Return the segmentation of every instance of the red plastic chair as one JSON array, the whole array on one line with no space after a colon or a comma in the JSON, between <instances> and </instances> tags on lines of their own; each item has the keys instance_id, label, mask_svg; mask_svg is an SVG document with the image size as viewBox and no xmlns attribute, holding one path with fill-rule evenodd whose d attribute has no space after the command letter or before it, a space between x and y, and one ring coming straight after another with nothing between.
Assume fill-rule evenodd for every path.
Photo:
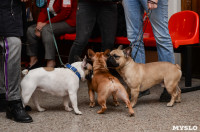
<instances>
[{"instance_id":1,"label":"red plastic chair","mask_svg":"<svg viewBox=\"0 0 200 132\"><path fill-rule=\"evenodd\" d=\"M72 33L74 34L67 34L60 36L60 40L69 40L74 41L76 37L76 33ZM91 38L90 37L89 42L100 43L101 42L101 38L99 37L95 38Z\"/></svg>"},{"instance_id":2,"label":"red plastic chair","mask_svg":"<svg viewBox=\"0 0 200 132\"><path fill-rule=\"evenodd\" d=\"M197 13L192 11L182 11L172 15L169 21L169 26L168 24L169 31L172 41L175 52L180 52L184 53L184 58L185 72L184 70L185 76L185 86L190 88L182 89L182 92L186 92L193 91L198 89L199 91L200 87L198 86L196 87L191 87L192 86L191 80L192 78L191 73L191 67L192 61L191 63L192 53L191 48L194 44L198 44L199 42L199 17ZM156 47L156 43L155 39L153 35L152 28L150 22L149 22L145 31L144 35L144 45L147 47ZM146 34L148 35L145 36L145 33ZM181 48L178 47L182 46L181 47Z\"/></svg>"},{"instance_id":3,"label":"red plastic chair","mask_svg":"<svg viewBox=\"0 0 200 132\"><path fill-rule=\"evenodd\" d=\"M177 13L176 13L172 15L169 21L169 25L168 26L170 35L171 35L173 45L175 49L179 47L181 45L187 45L199 43L199 17L197 13L192 11L182 11Z\"/></svg>"},{"instance_id":4,"label":"red plastic chair","mask_svg":"<svg viewBox=\"0 0 200 132\"><path fill-rule=\"evenodd\" d=\"M146 21L142 24L144 25L143 30L143 31L145 30L144 34L143 35L143 40L146 47L154 47L156 46L156 42L154 37L152 29L151 24L148 18L146 18ZM129 45L130 43L130 41L126 38L128 37L119 36L117 37L116 38L116 42L114 43L119 44ZM144 17L146 14L145 12Z\"/></svg>"},{"instance_id":5,"label":"red plastic chair","mask_svg":"<svg viewBox=\"0 0 200 132\"><path fill-rule=\"evenodd\" d=\"M170 35L172 40L173 46L176 50L179 46L183 45L187 45L199 43L199 17L197 13L192 11L182 11L172 15L169 21L169 25L168 26ZM144 36L144 43L146 47L154 47L156 46L156 42L154 37L153 35L152 28L150 22L149 22L145 31Z\"/></svg>"},{"instance_id":6,"label":"red plastic chair","mask_svg":"<svg viewBox=\"0 0 200 132\"><path fill-rule=\"evenodd\" d=\"M143 25L144 25L143 30L144 32L143 39L145 47L156 47L156 40L155 40L152 28L149 18L147 18Z\"/></svg>"},{"instance_id":7,"label":"red plastic chair","mask_svg":"<svg viewBox=\"0 0 200 132\"><path fill-rule=\"evenodd\" d=\"M188 89L182 89L182 92L187 92L196 90L200 88L199 86L195 87L192 87L192 64L191 60L192 56L192 46L199 43L199 17L197 13L192 11L186 10L188 11L183 11L176 13L170 17L169 24L168 26L170 35L171 35L173 45L176 52L176 49L181 49L181 50L177 52L182 52L184 56L185 61L184 59L185 72L184 70L185 76L185 85L186 87L190 87L192 88ZM181 48L178 47L182 46L181 47Z\"/></svg>"}]
</instances>

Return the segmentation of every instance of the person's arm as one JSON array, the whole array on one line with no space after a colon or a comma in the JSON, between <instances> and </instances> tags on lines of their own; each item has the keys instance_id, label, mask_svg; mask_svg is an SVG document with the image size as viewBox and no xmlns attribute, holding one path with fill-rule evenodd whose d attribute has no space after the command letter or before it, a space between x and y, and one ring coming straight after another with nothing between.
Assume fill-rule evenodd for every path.
<instances>
[{"instance_id":1,"label":"person's arm","mask_svg":"<svg viewBox=\"0 0 200 132\"><path fill-rule=\"evenodd\" d=\"M37 22L37 24L35 30L35 35L38 37L42 36L41 35L42 28L48 23L44 22Z\"/></svg>"},{"instance_id":2,"label":"person's arm","mask_svg":"<svg viewBox=\"0 0 200 132\"><path fill-rule=\"evenodd\" d=\"M47 11L47 6L43 7L45 8L41 8L41 10L39 14L36 27L35 31L35 35L39 37L42 35L40 33L42 29L47 23L46 22L47 18L48 20Z\"/></svg>"},{"instance_id":3,"label":"person's arm","mask_svg":"<svg viewBox=\"0 0 200 132\"><path fill-rule=\"evenodd\" d=\"M39 14L37 22L42 22L42 23L47 21L48 17L47 12L47 6L43 7L45 8L41 8L41 10Z\"/></svg>"},{"instance_id":4,"label":"person's arm","mask_svg":"<svg viewBox=\"0 0 200 132\"><path fill-rule=\"evenodd\" d=\"M152 10L153 9L157 8L157 6L158 0L148 0L148 9Z\"/></svg>"},{"instance_id":5,"label":"person's arm","mask_svg":"<svg viewBox=\"0 0 200 132\"><path fill-rule=\"evenodd\" d=\"M36 36L40 37L40 33L43 27L47 24L49 24L49 22L46 8L47 7L43 8L42 8L38 18L38 20L36 28ZM70 14L72 9L72 5L70 7L61 7L61 11L54 17L50 19L52 24L53 23L54 23L62 21L67 19L67 18ZM72 3L73 1L73 0L69 0L71 1L71 4L74 4Z\"/></svg>"},{"instance_id":6,"label":"person's arm","mask_svg":"<svg viewBox=\"0 0 200 132\"><path fill-rule=\"evenodd\" d=\"M54 23L66 20L72 11L71 12L72 8L73 0L69 0L71 1L71 6L69 7L63 7L62 5L61 10L55 17L54 17L50 19L52 24L53 23ZM46 22L48 25L49 21L49 20L47 20Z\"/></svg>"}]
</instances>

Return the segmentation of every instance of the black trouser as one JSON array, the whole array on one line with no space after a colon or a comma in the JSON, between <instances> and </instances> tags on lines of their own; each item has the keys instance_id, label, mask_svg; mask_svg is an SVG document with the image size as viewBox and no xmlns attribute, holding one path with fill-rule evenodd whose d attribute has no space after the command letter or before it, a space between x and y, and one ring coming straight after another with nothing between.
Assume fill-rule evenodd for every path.
<instances>
[{"instance_id":1,"label":"black trouser","mask_svg":"<svg viewBox=\"0 0 200 132\"><path fill-rule=\"evenodd\" d=\"M83 51L86 46L91 35L91 34L97 20L101 33L102 43L101 51L105 51L107 49L112 49L114 45L117 27L117 6L116 4L106 3L101 3L83 2L79 2L78 4L76 26L76 38L71 48L69 56L69 63L73 63L75 61L74 58L75 55L81 56Z\"/></svg>"}]
</instances>

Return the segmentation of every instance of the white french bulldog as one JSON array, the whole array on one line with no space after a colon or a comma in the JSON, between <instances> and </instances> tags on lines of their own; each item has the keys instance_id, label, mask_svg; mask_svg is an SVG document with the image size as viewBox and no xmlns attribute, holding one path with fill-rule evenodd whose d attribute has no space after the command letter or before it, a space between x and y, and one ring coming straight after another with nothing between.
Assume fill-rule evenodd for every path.
<instances>
[{"instance_id":1,"label":"white french bulldog","mask_svg":"<svg viewBox=\"0 0 200 132\"><path fill-rule=\"evenodd\" d=\"M32 95L33 101L38 111L45 111L45 109L41 107L40 106L38 102L37 98L35 94L33 94L35 90L39 90L43 92L49 93L56 96L60 96L63 97L63 101L64 105L66 111L72 111L72 108L69 107L69 101L71 101L72 106L76 114L82 114L82 112L78 110L77 101L77 92L79 88L79 78L75 73L75 72L67 68L45 68L41 67L41 68L34 69L28 72L28 70L24 70L21 72L25 75L21 82L22 95L22 99L25 106L27 105ZM83 81L91 75L92 71L92 66L88 63L86 61L87 59L86 56L82 62L76 62L71 65L72 66L76 68L79 73L81 77L82 82Z\"/></svg>"}]
</instances>

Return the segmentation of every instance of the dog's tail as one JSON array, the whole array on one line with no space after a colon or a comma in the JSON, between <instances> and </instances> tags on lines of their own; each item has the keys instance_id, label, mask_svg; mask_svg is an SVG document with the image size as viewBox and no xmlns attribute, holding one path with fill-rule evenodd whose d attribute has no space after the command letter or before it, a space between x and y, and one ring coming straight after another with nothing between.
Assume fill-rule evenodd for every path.
<instances>
[{"instance_id":1,"label":"dog's tail","mask_svg":"<svg viewBox=\"0 0 200 132\"><path fill-rule=\"evenodd\" d=\"M24 76L28 74L29 70L28 72L28 69L24 69L22 72L22 73Z\"/></svg>"},{"instance_id":2,"label":"dog's tail","mask_svg":"<svg viewBox=\"0 0 200 132\"><path fill-rule=\"evenodd\" d=\"M108 77L108 78L110 81L112 89L113 92L117 92L118 89L117 88L116 83L114 77Z\"/></svg>"}]
</instances>

